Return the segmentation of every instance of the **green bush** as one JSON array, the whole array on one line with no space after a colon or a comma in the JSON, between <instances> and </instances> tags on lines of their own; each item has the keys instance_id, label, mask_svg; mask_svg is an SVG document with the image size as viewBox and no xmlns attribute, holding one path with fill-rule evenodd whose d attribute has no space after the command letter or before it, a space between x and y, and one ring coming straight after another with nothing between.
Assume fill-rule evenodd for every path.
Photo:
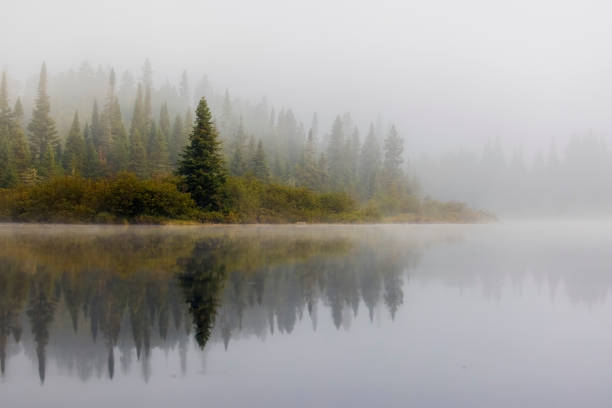
<instances>
[{"instance_id":1,"label":"green bush","mask_svg":"<svg viewBox=\"0 0 612 408\"><path fill-rule=\"evenodd\" d=\"M129 173L123 173L111 178L94 180L77 177L62 177L32 186L2 192L0 200L0 215L4 220L17 221L62 222L118 222L125 220L132 222L158 222L168 219L186 219L194 217L197 211L194 203L188 194L178 191L176 185L170 182L157 180L141 180Z\"/></svg>"}]
</instances>

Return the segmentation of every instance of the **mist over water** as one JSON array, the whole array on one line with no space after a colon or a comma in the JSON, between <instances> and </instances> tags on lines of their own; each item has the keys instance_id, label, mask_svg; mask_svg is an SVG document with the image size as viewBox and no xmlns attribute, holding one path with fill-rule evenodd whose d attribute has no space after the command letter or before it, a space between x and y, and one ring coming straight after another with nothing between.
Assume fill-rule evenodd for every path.
<instances>
[{"instance_id":1,"label":"mist over water","mask_svg":"<svg viewBox=\"0 0 612 408\"><path fill-rule=\"evenodd\" d=\"M57 408L86 398L93 407L132 403L166 407L179 389L183 402L201 402L203 397L210 405L303 406L439 405L553 406L600 406L609 396L606 379L611 377L607 352L612 333L607 317L612 313L609 245L612 240L609 223L547 222L467 226L389 226L173 228L161 227L21 227L4 225L0 228L1 338L4 372L0 386L0 401L10 407L40 404Z\"/></svg>"}]
</instances>

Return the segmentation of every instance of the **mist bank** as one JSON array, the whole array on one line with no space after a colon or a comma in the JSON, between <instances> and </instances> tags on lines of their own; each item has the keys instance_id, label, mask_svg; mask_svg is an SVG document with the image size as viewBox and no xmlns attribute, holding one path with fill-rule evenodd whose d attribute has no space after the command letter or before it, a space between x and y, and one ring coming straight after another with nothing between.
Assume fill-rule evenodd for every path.
<instances>
[{"instance_id":1,"label":"mist bank","mask_svg":"<svg viewBox=\"0 0 612 408\"><path fill-rule=\"evenodd\" d=\"M612 215L612 191L609 187L612 183L612 154L604 138L591 134L572 137L566 145L557 145L553 140L545 152L540 151L528 159L522 148L515 148L509 153L498 140L486 145L481 152L461 150L447 153L438 157L422 157L414 162L415 172L428 193L440 199L455 199L479 208L487 208L506 219L511 218L537 219L542 218L589 218L608 217Z\"/></svg>"}]
</instances>

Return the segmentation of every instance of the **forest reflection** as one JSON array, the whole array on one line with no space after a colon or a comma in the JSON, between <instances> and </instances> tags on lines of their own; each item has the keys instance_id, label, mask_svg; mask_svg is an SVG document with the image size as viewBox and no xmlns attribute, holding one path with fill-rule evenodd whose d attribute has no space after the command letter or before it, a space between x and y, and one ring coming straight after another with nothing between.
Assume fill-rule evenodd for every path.
<instances>
[{"instance_id":1,"label":"forest reflection","mask_svg":"<svg viewBox=\"0 0 612 408\"><path fill-rule=\"evenodd\" d=\"M22 352L37 364L40 381L45 382L47 360L51 355L60 367L84 380L94 377L114 377L117 363L126 372L137 361L147 382L151 375L151 352L155 349L179 352L183 373L187 365L187 347L192 338L202 350L211 341L222 341L226 349L233 337L254 335L262 338L277 331L289 335L300 320L308 318L316 330L318 313L328 313L337 329L358 314L363 303L371 321L378 305L384 305L392 318L403 303L403 283L405 272L419 262L419 246L403 239L401 246L372 245L361 233L320 233L305 229L303 233L290 233L212 229L208 232L181 233L157 229L135 232L129 228L127 232L80 233L73 230L66 232L0 234L0 362L3 376L10 367L10 358Z\"/></svg>"}]
</instances>

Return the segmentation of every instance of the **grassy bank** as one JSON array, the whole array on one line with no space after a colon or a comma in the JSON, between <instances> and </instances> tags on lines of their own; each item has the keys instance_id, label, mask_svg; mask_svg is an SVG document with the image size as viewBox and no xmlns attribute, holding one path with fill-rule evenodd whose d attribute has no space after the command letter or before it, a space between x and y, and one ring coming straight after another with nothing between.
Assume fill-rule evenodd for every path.
<instances>
[{"instance_id":1,"label":"grassy bank","mask_svg":"<svg viewBox=\"0 0 612 408\"><path fill-rule=\"evenodd\" d=\"M444 203L412 197L408 203L391 212L385 202L370 202L360 206L349 195L342 193L319 193L303 188L261 182L253 178L230 178L223 190L225 207L219 212L205 212L198 208L189 194L181 191L178 186L178 179L171 177L142 180L129 173L123 173L112 177L97 179L88 179L80 177L59 177L36 185L0 190L0 221L9 222L103 223L250 223L341 222L345 223L366 222L479 222L492 220L487 214L474 211L459 203Z\"/></svg>"}]
</instances>

